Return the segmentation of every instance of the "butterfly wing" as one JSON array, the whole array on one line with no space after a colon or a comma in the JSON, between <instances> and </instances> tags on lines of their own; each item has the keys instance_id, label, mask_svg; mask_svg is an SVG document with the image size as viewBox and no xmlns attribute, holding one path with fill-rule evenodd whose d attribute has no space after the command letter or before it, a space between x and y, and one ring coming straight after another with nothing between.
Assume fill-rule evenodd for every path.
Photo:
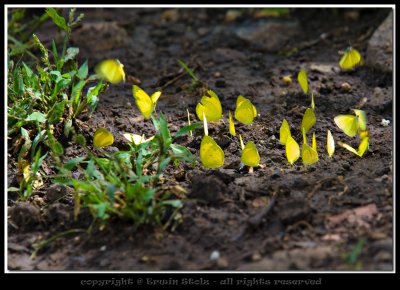
<instances>
[{"instance_id":1,"label":"butterfly wing","mask_svg":"<svg viewBox=\"0 0 400 290\"><path fill-rule=\"evenodd\" d=\"M257 149L255 145L252 141L249 141L246 145L242 151L241 160L242 163L248 166L255 167L259 165L260 157Z\"/></svg>"},{"instance_id":2,"label":"butterfly wing","mask_svg":"<svg viewBox=\"0 0 400 290\"><path fill-rule=\"evenodd\" d=\"M328 156L331 157L333 156L335 149L335 145L334 140L332 134L330 130L328 130L327 133L327 145L326 145Z\"/></svg>"},{"instance_id":3,"label":"butterfly wing","mask_svg":"<svg viewBox=\"0 0 400 290\"><path fill-rule=\"evenodd\" d=\"M339 115L334 118L335 124L347 135L351 137L353 137L357 134L358 126L357 117L352 115Z\"/></svg>"},{"instance_id":4,"label":"butterfly wing","mask_svg":"<svg viewBox=\"0 0 400 290\"><path fill-rule=\"evenodd\" d=\"M357 109L353 109L354 112L357 117L358 123L358 127L361 131L365 131L367 128L367 119L366 112L362 110Z\"/></svg>"},{"instance_id":5,"label":"butterfly wing","mask_svg":"<svg viewBox=\"0 0 400 290\"><path fill-rule=\"evenodd\" d=\"M357 50L353 48L350 48L346 50L339 63L339 64L341 68L346 70L351 69L358 65L361 61L361 55Z\"/></svg>"},{"instance_id":6,"label":"butterfly wing","mask_svg":"<svg viewBox=\"0 0 400 290\"><path fill-rule=\"evenodd\" d=\"M302 68L298 74L298 81L300 85L300 86L305 94L309 93L308 92L308 85L307 74L305 70L303 69Z\"/></svg>"},{"instance_id":7,"label":"butterfly wing","mask_svg":"<svg viewBox=\"0 0 400 290\"><path fill-rule=\"evenodd\" d=\"M305 142L302 146L302 152L301 152L303 164L307 165L311 165L315 163L319 160L317 151L315 150L307 144Z\"/></svg>"},{"instance_id":8,"label":"butterfly wing","mask_svg":"<svg viewBox=\"0 0 400 290\"><path fill-rule=\"evenodd\" d=\"M113 144L114 142L114 136L107 130L103 128L98 128L95 133L93 139L93 144L94 146L99 148L109 146Z\"/></svg>"},{"instance_id":9,"label":"butterfly wing","mask_svg":"<svg viewBox=\"0 0 400 290\"><path fill-rule=\"evenodd\" d=\"M208 136L204 136L201 142L200 149L200 157L202 165L206 168L216 168L221 167L224 163L224 152L219 146L212 138Z\"/></svg>"},{"instance_id":10,"label":"butterfly wing","mask_svg":"<svg viewBox=\"0 0 400 290\"><path fill-rule=\"evenodd\" d=\"M211 96L203 96L201 99L200 103L197 104L196 109L196 113L199 119L203 121L203 112L204 112L207 120L210 121L216 121L222 118L222 109L221 104L218 97L213 91L209 90L208 93Z\"/></svg>"},{"instance_id":11,"label":"butterfly wing","mask_svg":"<svg viewBox=\"0 0 400 290\"><path fill-rule=\"evenodd\" d=\"M253 105L250 100L246 99L245 101L240 102L239 106L236 107L235 112L235 118L240 122L247 125L251 124L253 121L255 116L254 111L255 107Z\"/></svg>"},{"instance_id":12,"label":"butterfly wing","mask_svg":"<svg viewBox=\"0 0 400 290\"><path fill-rule=\"evenodd\" d=\"M154 107L153 101L147 93L136 85L133 85L133 95L135 99L137 105L140 111L144 117L145 119L149 119L153 111Z\"/></svg>"},{"instance_id":13,"label":"butterfly wing","mask_svg":"<svg viewBox=\"0 0 400 290\"><path fill-rule=\"evenodd\" d=\"M114 59L108 59L101 62L96 66L95 70L96 74L100 76L102 78L113 84L116 84L122 81L125 81L125 73L123 69L123 66L118 60Z\"/></svg>"},{"instance_id":14,"label":"butterfly wing","mask_svg":"<svg viewBox=\"0 0 400 290\"><path fill-rule=\"evenodd\" d=\"M360 157L362 157L365 153L369 146L369 139L370 138L366 137L362 139L357 152Z\"/></svg>"},{"instance_id":15,"label":"butterfly wing","mask_svg":"<svg viewBox=\"0 0 400 290\"><path fill-rule=\"evenodd\" d=\"M312 141L312 150L313 148L316 152L317 151L317 147L316 136L315 132L313 132Z\"/></svg>"},{"instance_id":16,"label":"butterfly wing","mask_svg":"<svg viewBox=\"0 0 400 290\"><path fill-rule=\"evenodd\" d=\"M231 112L230 111L228 112L229 118L229 129L230 133L232 136L236 136L235 126L234 123Z\"/></svg>"},{"instance_id":17,"label":"butterfly wing","mask_svg":"<svg viewBox=\"0 0 400 290\"><path fill-rule=\"evenodd\" d=\"M208 90L207 92L210 97L209 101L214 104L214 110L216 114L218 117L218 119L222 118L222 106L220 102L219 98L215 92L211 90Z\"/></svg>"},{"instance_id":18,"label":"butterfly wing","mask_svg":"<svg viewBox=\"0 0 400 290\"><path fill-rule=\"evenodd\" d=\"M300 149L298 143L291 137L293 136L288 136L286 144L286 149L285 147L287 159L290 164L292 164L297 161L300 156Z\"/></svg>"},{"instance_id":19,"label":"butterfly wing","mask_svg":"<svg viewBox=\"0 0 400 290\"><path fill-rule=\"evenodd\" d=\"M306 134L316 123L316 118L314 112L311 108L307 108L303 116L302 120L301 127L304 128Z\"/></svg>"},{"instance_id":20,"label":"butterfly wing","mask_svg":"<svg viewBox=\"0 0 400 290\"><path fill-rule=\"evenodd\" d=\"M358 151L351 146L345 143L338 141L339 146L340 146L357 155L359 155Z\"/></svg>"},{"instance_id":21,"label":"butterfly wing","mask_svg":"<svg viewBox=\"0 0 400 290\"><path fill-rule=\"evenodd\" d=\"M288 136L291 136L290 128L288 122L284 119L280 128L280 144L285 145L287 141Z\"/></svg>"}]
</instances>

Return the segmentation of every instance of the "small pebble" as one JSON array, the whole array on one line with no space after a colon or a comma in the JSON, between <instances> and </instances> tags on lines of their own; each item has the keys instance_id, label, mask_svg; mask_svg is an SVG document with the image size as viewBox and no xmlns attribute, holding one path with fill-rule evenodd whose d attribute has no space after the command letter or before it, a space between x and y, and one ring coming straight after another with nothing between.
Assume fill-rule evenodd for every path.
<instances>
[{"instance_id":1,"label":"small pebble","mask_svg":"<svg viewBox=\"0 0 400 290\"><path fill-rule=\"evenodd\" d=\"M381 125L385 127L389 126L390 122L389 120L383 119L382 118Z\"/></svg>"},{"instance_id":2,"label":"small pebble","mask_svg":"<svg viewBox=\"0 0 400 290\"><path fill-rule=\"evenodd\" d=\"M352 91L351 90L352 88L350 84L346 82L345 82L341 84L341 89L346 92Z\"/></svg>"},{"instance_id":3,"label":"small pebble","mask_svg":"<svg viewBox=\"0 0 400 290\"><path fill-rule=\"evenodd\" d=\"M220 259L220 255L219 251L216 250L212 252L210 256L210 260L212 261L216 261Z\"/></svg>"}]
</instances>

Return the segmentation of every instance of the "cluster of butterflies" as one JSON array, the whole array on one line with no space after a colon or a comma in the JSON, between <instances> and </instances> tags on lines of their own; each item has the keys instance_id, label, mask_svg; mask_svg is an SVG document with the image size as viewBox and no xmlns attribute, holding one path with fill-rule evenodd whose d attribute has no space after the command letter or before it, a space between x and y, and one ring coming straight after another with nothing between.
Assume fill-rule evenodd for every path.
<instances>
[{"instance_id":1,"label":"cluster of butterflies","mask_svg":"<svg viewBox=\"0 0 400 290\"><path fill-rule=\"evenodd\" d=\"M289 163L292 164L297 161L301 154L302 160L305 165L310 165L316 163L319 159L317 149L317 145L315 131L312 136L312 144L308 146L306 134L316 124L316 118L314 112L315 106L313 92L311 92L311 106L305 110L301 124L301 130L303 137L303 143L301 151L299 145L291 135L289 123L284 119L280 128L280 143L285 146L286 156ZM367 117L365 111L357 109L353 109L354 115L339 115L333 118L335 123L347 136L354 137L358 134L361 141L357 150L344 142L338 141L340 146L361 157L364 155L369 146L369 133L367 127ZM352 69L357 65L361 64L362 60L360 53L353 48L347 48L339 63L340 67L345 70ZM309 95L309 88L306 70L302 69L298 74L298 82L305 95ZM327 130L327 140L326 147L329 158L333 156L335 149L335 144L333 136L330 130Z\"/></svg>"},{"instance_id":2,"label":"cluster of butterflies","mask_svg":"<svg viewBox=\"0 0 400 290\"><path fill-rule=\"evenodd\" d=\"M221 148L208 133L208 122L216 122L223 118L221 102L214 91L208 90L206 95L202 97L196 108L196 115L204 124L204 134L200 147L200 158L202 165L206 168L220 168L224 163L224 152ZM307 141L307 134L316 122L314 97L311 91L311 106L306 109L301 124L301 130L303 137L302 150L291 134L290 127L286 119L284 119L280 128L280 143L285 146L286 157L290 164L294 164L301 155L304 165L310 165L319 161L315 131L312 136L311 147ZM351 137L358 135L361 140L358 150L345 143L338 141L339 145L359 156L363 156L369 145L369 134L367 128L367 120L366 113L361 110L353 109L354 115L339 115L334 118L336 125L347 135ZM113 84L125 81L125 74L122 64L117 60L109 59L100 63L96 68L96 74L100 77ZM155 109L157 101L161 95L160 90L149 96L144 90L133 84L133 94L137 106L145 119L149 119ZM250 100L242 96L238 96L234 116L237 121L246 125L252 124L257 115L257 110ZM256 145L250 140L245 146L241 135L239 135L240 145L242 150L241 159L242 164L251 168L259 166L260 157ZM344 51L344 54L339 63L340 67L345 70L351 69L362 63L362 58L358 51L350 47ZM113 144L114 138L110 132L103 128L98 128L94 134L93 143L95 147L104 147ZM148 142L155 136L146 139L144 135L126 133L122 135L126 140L137 145ZM309 95L309 88L306 70L302 69L298 74L298 81L304 93ZM326 147L329 157L333 156L335 149L335 143L331 132L327 129L327 142ZM236 136L235 125L231 112L229 110L229 131L232 136ZM190 122L189 110L187 111L189 126Z\"/></svg>"},{"instance_id":3,"label":"cluster of butterflies","mask_svg":"<svg viewBox=\"0 0 400 290\"><path fill-rule=\"evenodd\" d=\"M202 165L206 168L220 168L224 163L224 153L220 146L215 142L213 138L208 135L208 127L207 120L214 122L218 121L223 118L222 111L222 107L219 99L216 93L209 89L206 96L202 96L201 100L196 107L196 113L198 118L204 122L204 135L201 142L200 149L200 158ZM242 96L238 96L235 109L234 116L236 120L246 125L253 123L254 119L257 115L256 107L252 104L250 100ZM239 137L242 151L241 158L241 163L251 168L259 165L260 157L254 142L249 141L245 146L241 134ZM232 136L236 136L235 124L231 113L229 110L229 131Z\"/></svg>"}]
</instances>

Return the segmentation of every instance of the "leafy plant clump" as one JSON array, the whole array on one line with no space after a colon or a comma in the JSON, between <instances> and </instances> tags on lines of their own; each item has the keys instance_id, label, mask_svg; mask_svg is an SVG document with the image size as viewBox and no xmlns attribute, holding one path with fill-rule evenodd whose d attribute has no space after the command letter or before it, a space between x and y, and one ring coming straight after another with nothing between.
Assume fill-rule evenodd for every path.
<instances>
[{"instance_id":1,"label":"leafy plant clump","mask_svg":"<svg viewBox=\"0 0 400 290\"><path fill-rule=\"evenodd\" d=\"M63 154L63 147L59 140L63 134L67 139L73 130L78 117L85 111L93 112L98 102L98 96L106 87L101 80L91 86L84 93L84 88L91 84L97 78L88 75L89 70L87 61L78 66L77 56L80 50L75 47L67 47L72 27L82 19L83 15L74 18L74 9L71 9L68 22L54 9L50 8L45 11L49 16L65 33L63 48L60 54L53 39L51 53L47 50L35 34L32 35L34 45L41 51L41 62L36 64L34 68L23 61L11 59L8 60L8 104L7 108L8 114L8 137L10 150L17 155L17 166L20 173L24 175L21 180L19 189L14 188L13 190L19 191L22 199L28 198L40 178L39 169L47 155L46 151L50 149L55 157ZM29 166L33 163L32 170ZM44 153L41 157L40 152Z\"/></svg>"},{"instance_id":2,"label":"leafy plant clump","mask_svg":"<svg viewBox=\"0 0 400 290\"><path fill-rule=\"evenodd\" d=\"M198 127L199 123L184 127L172 138L165 118L161 112L159 120L152 116L153 124L157 132L153 139L137 144L132 141L129 145L129 150L110 153L105 152L103 157L96 156L89 149L87 156L72 159L61 167L55 182L73 187L75 191L75 217L77 217L82 207L88 208L96 219L100 220L103 225L112 217L132 220L136 228L144 224L167 225L171 223L182 206L181 200L176 198L167 188L163 187L164 181L163 174L170 163L177 165L182 161L194 163L195 158L187 148L173 143L174 139ZM72 171L77 169L83 173L83 177L78 180L72 176Z\"/></svg>"}]
</instances>

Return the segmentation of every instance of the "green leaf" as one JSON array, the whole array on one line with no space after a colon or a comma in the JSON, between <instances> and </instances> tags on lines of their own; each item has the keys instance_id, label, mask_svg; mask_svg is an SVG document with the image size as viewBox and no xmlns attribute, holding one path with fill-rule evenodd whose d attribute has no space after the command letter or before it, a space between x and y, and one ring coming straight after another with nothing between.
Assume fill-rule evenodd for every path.
<instances>
[{"instance_id":1,"label":"green leaf","mask_svg":"<svg viewBox=\"0 0 400 290\"><path fill-rule=\"evenodd\" d=\"M75 142L81 146L85 147L86 145L86 141L85 137L81 134L78 134L74 136L74 138Z\"/></svg>"},{"instance_id":2,"label":"green leaf","mask_svg":"<svg viewBox=\"0 0 400 290\"><path fill-rule=\"evenodd\" d=\"M87 59L79 69L77 74L76 75L78 78L82 80L83 79L87 77L88 73L88 62Z\"/></svg>"},{"instance_id":3,"label":"green leaf","mask_svg":"<svg viewBox=\"0 0 400 290\"><path fill-rule=\"evenodd\" d=\"M49 124L54 124L59 122L64 112L65 104L66 104L66 100L63 100L62 102L56 103L50 111L48 117L49 115L48 120Z\"/></svg>"},{"instance_id":4,"label":"green leaf","mask_svg":"<svg viewBox=\"0 0 400 290\"><path fill-rule=\"evenodd\" d=\"M160 162L159 167L159 172L162 172L169 163L170 163L171 159L172 158L168 157L164 159Z\"/></svg>"},{"instance_id":5,"label":"green leaf","mask_svg":"<svg viewBox=\"0 0 400 290\"><path fill-rule=\"evenodd\" d=\"M61 70L61 67L59 67L58 54L56 44L53 38L52 43L52 50L54 61L56 64L57 70Z\"/></svg>"},{"instance_id":6,"label":"green leaf","mask_svg":"<svg viewBox=\"0 0 400 290\"><path fill-rule=\"evenodd\" d=\"M75 47L69 47L66 52L66 54L64 58L64 62L66 62L70 60L72 60L77 56L79 52L79 48Z\"/></svg>"},{"instance_id":7,"label":"green leaf","mask_svg":"<svg viewBox=\"0 0 400 290\"><path fill-rule=\"evenodd\" d=\"M54 81L56 84L63 79L62 78L62 77L60 72L58 71L53 71L55 70L51 71L50 70L50 75L55 75L56 77L56 79Z\"/></svg>"},{"instance_id":8,"label":"green leaf","mask_svg":"<svg viewBox=\"0 0 400 290\"><path fill-rule=\"evenodd\" d=\"M28 79L32 78L33 72L23 61L22 63L24 70L25 73Z\"/></svg>"},{"instance_id":9,"label":"green leaf","mask_svg":"<svg viewBox=\"0 0 400 290\"><path fill-rule=\"evenodd\" d=\"M103 203L99 204L95 204L90 206L97 211L97 217L101 219L105 219L109 216L105 214L106 212L107 207L107 203Z\"/></svg>"},{"instance_id":10,"label":"green leaf","mask_svg":"<svg viewBox=\"0 0 400 290\"><path fill-rule=\"evenodd\" d=\"M45 123L46 121L46 115L42 114L44 113L38 112L34 112L30 114L26 119L26 121L35 121L41 123Z\"/></svg>"},{"instance_id":11,"label":"green leaf","mask_svg":"<svg viewBox=\"0 0 400 290\"><path fill-rule=\"evenodd\" d=\"M68 170L72 170L74 168L80 163L82 163L85 159L85 157L77 157L75 158L74 158L68 161L63 167Z\"/></svg>"},{"instance_id":12,"label":"green leaf","mask_svg":"<svg viewBox=\"0 0 400 290\"><path fill-rule=\"evenodd\" d=\"M110 168L111 161L109 159L105 158L96 158L96 162L103 170L108 171Z\"/></svg>"},{"instance_id":13,"label":"green leaf","mask_svg":"<svg viewBox=\"0 0 400 290\"><path fill-rule=\"evenodd\" d=\"M83 88L87 81L81 80L72 88L72 92L71 95L75 109L76 111L77 106L79 103L81 95L81 92Z\"/></svg>"},{"instance_id":14,"label":"green leaf","mask_svg":"<svg viewBox=\"0 0 400 290\"><path fill-rule=\"evenodd\" d=\"M183 204L181 200L168 200L161 202L165 205L169 205L175 208L182 208L183 206Z\"/></svg>"},{"instance_id":15,"label":"green leaf","mask_svg":"<svg viewBox=\"0 0 400 290\"><path fill-rule=\"evenodd\" d=\"M191 76L194 81L198 81L198 79L194 72L188 67L186 63L181 60L178 59L177 61L182 68Z\"/></svg>"},{"instance_id":16,"label":"green leaf","mask_svg":"<svg viewBox=\"0 0 400 290\"><path fill-rule=\"evenodd\" d=\"M56 141L55 141L51 148L53 151L55 155L60 156L64 154L64 150L63 147L60 142Z\"/></svg>"},{"instance_id":17,"label":"green leaf","mask_svg":"<svg viewBox=\"0 0 400 290\"><path fill-rule=\"evenodd\" d=\"M170 147L172 149L173 155L174 158L186 161L190 163L192 163L195 161L195 157L194 156L186 147L179 145L175 144L171 144Z\"/></svg>"},{"instance_id":18,"label":"green leaf","mask_svg":"<svg viewBox=\"0 0 400 290\"><path fill-rule=\"evenodd\" d=\"M180 128L180 130L175 134L174 138L177 138L189 132L202 126L202 123L193 123L193 124Z\"/></svg>"},{"instance_id":19,"label":"green leaf","mask_svg":"<svg viewBox=\"0 0 400 290\"><path fill-rule=\"evenodd\" d=\"M39 143L40 142L48 135L44 134L46 133L46 130L42 130L42 131L38 133L36 137L34 139L32 143L31 154L31 156L32 160L35 154L36 148Z\"/></svg>"},{"instance_id":20,"label":"green leaf","mask_svg":"<svg viewBox=\"0 0 400 290\"><path fill-rule=\"evenodd\" d=\"M160 128L159 128L162 138L163 142L165 147L168 148L172 142L172 139L169 131L167 122L163 114L160 111Z\"/></svg>"},{"instance_id":21,"label":"green leaf","mask_svg":"<svg viewBox=\"0 0 400 290\"><path fill-rule=\"evenodd\" d=\"M68 138L72 127L72 119L70 119L66 121L64 125L64 135L67 139Z\"/></svg>"},{"instance_id":22,"label":"green leaf","mask_svg":"<svg viewBox=\"0 0 400 290\"><path fill-rule=\"evenodd\" d=\"M21 133L22 137L26 140L30 140L29 133L25 128L21 127Z\"/></svg>"},{"instance_id":23,"label":"green leaf","mask_svg":"<svg viewBox=\"0 0 400 290\"><path fill-rule=\"evenodd\" d=\"M90 179L91 178L94 176L95 167L94 165L94 161L92 158L90 161L89 159L86 170L86 173Z\"/></svg>"},{"instance_id":24,"label":"green leaf","mask_svg":"<svg viewBox=\"0 0 400 290\"><path fill-rule=\"evenodd\" d=\"M93 87L89 87L87 91L87 94L88 102L90 102L90 98L93 96L97 96L102 88L103 89L104 85L105 86L102 81L100 81Z\"/></svg>"},{"instance_id":25,"label":"green leaf","mask_svg":"<svg viewBox=\"0 0 400 290\"><path fill-rule=\"evenodd\" d=\"M89 106L89 110L91 114L94 112L97 106L98 102L99 101L97 96L92 96L91 102Z\"/></svg>"},{"instance_id":26,"label":"green leaf","mask_svg":"<svg viewBox=\"0 0 400 290\"><path fill-rule=\"evenodd\" d=\"M143 196L143 199L145 203L147 203L151 200L152 200L156 191L156 189L154 188L150 188L152 189L147 189L147 190Z\"/></svg>"},{"instance_id":27,"label":"green leaf","mask_svg":"<svg viewBox=\"0 0 400 290\"><path fill-rule=\"evenodd\" d=\"M59 15L57 11L53 8L48 8L47 7L46 12L51 18L56 25L61 29L65 31L68 31L68 26L67 26L65 18Z\"/></svg>"},{"instance_id":28,"label":"green leaf","mask_svg":"<svg viewBox=\"0 0 400 290\"><path fill-rule=\"evenodd\" d=\"M43 161L47 156L48 153L44 154L41 158L40 155L40 148L36 154L35 159L35 160L32 165L32 172L34 176L39 170Z\"/></svg>"}]
</instances>

